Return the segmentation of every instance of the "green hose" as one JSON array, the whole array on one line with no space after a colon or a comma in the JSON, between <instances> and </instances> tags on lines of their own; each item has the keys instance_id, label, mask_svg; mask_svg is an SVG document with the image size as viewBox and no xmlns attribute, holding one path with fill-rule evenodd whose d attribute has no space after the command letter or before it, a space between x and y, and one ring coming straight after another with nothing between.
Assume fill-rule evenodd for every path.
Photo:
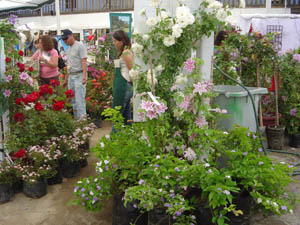
<instances>
[{"instance_id":1,"label":"green hose","mask_svg":"<svg viewBox=\"0 0 300 225\"><path fill-rule=\"evenodd\" d=\"M267 151L271 152L275 152L279 153L295 155L299 157L300 157L300 154L298 153L290 152L279 150L269 149L265 149L262 141L261 134L259 127L258 118L256 113L256 109L252 94L250 92L246 87L236 80L224 72L214 63L214 67L223 75L240 86L245 90L246 90L249 96L253 107L256 124L256 128L258 135L259 133L261 145L265 155L267 155ZM292 175L294 176L296 175L300 175L300 170L294 170ZM300 165L300 160L294 165L295 166L296 166Z\"/></svg>"}]
</instances>

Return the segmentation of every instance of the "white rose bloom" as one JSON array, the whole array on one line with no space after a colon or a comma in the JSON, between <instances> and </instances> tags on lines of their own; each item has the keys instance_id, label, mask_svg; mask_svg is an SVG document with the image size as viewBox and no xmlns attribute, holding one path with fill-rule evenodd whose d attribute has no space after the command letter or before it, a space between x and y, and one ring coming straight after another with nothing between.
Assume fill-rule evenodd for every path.
<instances>
[{"instance_id":1,"label":"white rose bloom","mask_svg":"<svg viewBox=\"0 0 300 225\"><path fill-rule=\"evenodd\" d=\"M186 6L179 6L181 7L177 7L176 10L176 16L178 19L182 18L186 18L189 13L190 15L190 9Z\"/></svg>"},{"instance_id":2,"label":"white rose bloom","mask_svg":"<svg viewBox=\"0 0 300 225\"><path fill-rule=\"evenodd\" d=\"M178 0L178 3L181 4L185 3L185 0Z\"/></svg>"},{"instance_id":3,"label":"white rose bloom","mask_svg":"<svg viewBox=\"0 0 300 225\"><path fill-rule=\"evenodd\" d=\"M165 68L161 65L159 65L154 69L158 72L162 72L164 69Z\"/></svg>"},{"instance_id":4,"label":"white rose bloom","mask_svg":"<svg viewBox=\"0 0 300 225\"><path fill-rule=\"evenodd\" d=\"M142 53L143 47L143 46L137 43L133 43L135 44L132 44L132 51L137 54L138 54Z\"/></svg>"},{"instance_id":5,"label":"white rose bloom","mask_svg":"<svg viewBox=\"0 0 300 225\"><path fill-rule=\"evenodd\" d=\"M151 6L149 7L155 8L159 7L160 3L161 5L161 0L150 0L149 5Z\"/></svg>"},{"instance_id":6,"label":"white rose bloom","mask_svg":"<svg viewBox=\"0 0 300 225\"><path fill-rule=\"evenodd\" d=\"M208 8L219 9L220 9L224 6L223 5L222 3L218 1L215 1L211 3L208 5Z\"/></svg>"},{"instance_id":7,"label":"white rose bloom","mask_svg":"<svg viewBox=\"0 0 300 225\"><path fill-rule=\"evenodd\" d=\"M187 20L189 24L193 24L195 21L195 17L191 14L189 14L187 18Z\"/></svg>"},{"instance_id":8,"label":"white rose bloom","mask_svg":"<svg viewBox=\"0 0 300 225\"><path fill-rule=\"evenodd\" d=\"M180 75L176 76L175 80L176 78L175 84L178 85L184 84L188 81L186 76L182 73Z\"/></svg>"},{"instance_id":9,"label":"white rose bloom","mask_svg":"<svg viewBox=\"0 0 300 225\"><path fill-rule=\"evenodd\" d=\"M245 0L240 0L240 6L239 4L240 8L245 8L246 6Z\"/></svg>"},{"instance_id":10,"label":"white rose bloom","mask_svg":"<svg viewBox=\"0 0 300 225\"><path fill-rule=\"evenodd\" d=\"M258 197L257 202L259 205L262 201L262 199L260 198L259 199Z\"/></svg>"},{"instance_id":11,"label":"white rose bloom","mask_svg":"<svg viewBox=\"0 0 300 225\"><path fill-rule=\"evenodd\" d=\"M175 38L179 38L181 35L182 31L181 27L177 24L175 24L172 28L172 36L177 37Z\"/></svg>"},{"instance_id":12,"label":"white rose bloom","mask_svg":"<svg viewBox=\"0 0 300 225\"><path fill-rule=\"evenodd\" d=\"M217 19L222 20L220 21L224 21L227 17L227 13L224 9L220 8L217 12L217 16L216 14Z\"/></svg>"},{"instance_id":13,"label":"white rose bloom","mask_svg":"<svg viewBox=\"0 0 300 225\"><path fill-rule=\"evenodd\" d=\"M185 18L179 18L177 19L177 23L181 28L185 28L188 24L189 25L188 17L183 17Z\"/></svg>"},{"instance_id":14,"label":"white rose bloom","mask_svg":"<svg viewBox=\"0 0 300 225\"><path fill-rule=\"evenodd\" d=\"M147 81L151 86L152 84L152 80L151 71L149 68L147 75ZM157 81L154 71L152 71L153 75L153 79L154 85L158 82Z\"/></svg>"},{"instance_id":15,"label":"white rose bloom","mask_svg":"<svg viewBox=\"0 0 300 225\"><path fill-rule=\"evenodd\" d=\"M151 37L147 34L144 34L142 37L144 41L146 41Z\"/></svg>"},{"instance_id":16,"label":"white rose bloom","mask_svg":"<svg viewBox=\"0 0 300 225\"><path fill-rule=\"evenodd\" d=\"M131 80L135 80L138 76L139 72L140 71L132 69L129 71L129 75L131 79Z\"/></svg>"},{"instance_id":17,"label":"white rose bloom","mask_svg":"<svg viewBox=\"0 0 300 225\"><path fill-rule=\"evenodd\" d=\"M232 25L238 25L237 20L232 16L227 16L225 20L226 22Z\"/></svg>"},{"instance_id":18,"label":"white rose bloom","mask_svg":"<svg viewBox=\"0 0 300 225\"><path fill-rule=\"evenodd\" d=\"M140 9L139 15L142 16L146 16L146 9L144 7L141 11Z\"/></svg>"},{"instance_id":19,"label":"white rose bloom","mask_svg":"<svg viewBox=\"0 0 300 225\"><path fill-rule=\"evenodd\" d=\"M171 15L167 12L163 11L161 11L160 16L162 20L163 20L169 17Z\"/></svg>"},{"instance_id":20,"label":"white rose bloom","mask_svg":"<svg viewBox=\"0 0 300 225\"><path fill-rule=\"evenodd\" d=\"M147 19L146 24L151 27L155 26L157 24L158 20L156 18L152 17L151 17Z\"/></svg>"},{"instance_id":21,"label":"white rose bloom","mask_svg":"<svg viewBox=\"0 0 300 225\"><path fill-rule=\"evenodd\" d=\"M164 38L163 42L165 46L169 47L170 46L174 45L175 43L175 41L174 36L170 35L170 36Z\"/></svg>"}]
</instances>

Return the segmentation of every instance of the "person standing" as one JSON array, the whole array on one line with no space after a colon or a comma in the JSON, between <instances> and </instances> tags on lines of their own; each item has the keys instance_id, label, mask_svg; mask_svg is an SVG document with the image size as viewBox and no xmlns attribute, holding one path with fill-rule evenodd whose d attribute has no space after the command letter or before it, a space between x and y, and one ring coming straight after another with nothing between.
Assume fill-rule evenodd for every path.
<instances>
[{"instance_id":1,"label":"person standing","mask_svg":"<svg viewBox=\"0 0 300 225\"><path fill-rule=\"evenodd\" d=\"M72 100L73 114L75 119L79 119L86 116L86 106L85 97L86 93L87 71L87 50L84 44L80 43L81 42L76 41L71 30L67 29L62 30L62 34L61 38L66 45L70 46L67 52L67 63L68 71L65 77L63 86L68 86L68 88L73 90L74 96Z\"/></svg>"},{"instance_id":2,"label":"person standing","mask_svg":"<svg viewBox=\"0 0 300 225\"><path fill-rule=\"evenodd\" d=\"M132 82L129 75L129 72L132 68L134 59L133 54L131 50L131 43L127 33L122 30L117 30L119 31L114 32L112 36L112 40L114 45L118 52L117 55L117 59L114 60L115 66L114 78L113 85L113 108L117 106L121 106L121 111L123 118L124 116L124 121L125 125L130 124L128 121L131 120L131 113L130 100L133 95L132 86ZM113 131L114 133L114 128Z\"/></svg>"},{"instance_id":3,"label":"person standing","mask_svg":"<svg viewBox=\"0 0 300 225\"><path fill-rule=\"evenodd\" d=\"M49 36L42 36L39 40L39 48L32 57L31 59L34 60L39 60L40 64L40 83L41 85L46 84L50 84L50 80L59 80L58 63L58 54L56 50L54 49L54 45L51 37Z\"/></svg>"}]
</instances>

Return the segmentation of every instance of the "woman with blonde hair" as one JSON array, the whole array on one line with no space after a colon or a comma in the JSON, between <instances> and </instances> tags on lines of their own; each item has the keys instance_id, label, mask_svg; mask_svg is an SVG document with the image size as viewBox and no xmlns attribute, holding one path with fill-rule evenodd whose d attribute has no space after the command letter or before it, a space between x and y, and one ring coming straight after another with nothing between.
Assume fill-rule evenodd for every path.
<instances>
[{"instance_id":1,"label":"woman with blonde hair","mask_svg":"<svg viewBox=\"0 0 300 225\"><path fill-rule=\"evenodd\" d=\"M58 63L58 52L55 50L53 41L51 37L47 35L45 36L41 36L39 39L39 48L32 57L31 59L34 60L39 60L40 64L40 83L41 85L46 84L50 84L50 80L59 80Z\"/></svg>"}]
</instances>

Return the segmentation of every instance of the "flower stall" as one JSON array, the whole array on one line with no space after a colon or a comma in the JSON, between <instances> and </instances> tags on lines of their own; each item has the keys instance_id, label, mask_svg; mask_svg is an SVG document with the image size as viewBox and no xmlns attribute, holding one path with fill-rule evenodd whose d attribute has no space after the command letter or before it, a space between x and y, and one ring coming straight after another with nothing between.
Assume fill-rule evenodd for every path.
<instances>
[{"instance_id":1,"label":"flower stall","mask_svg":"<svg viewBox=\"0 0 300 225\"><path fill-rule=\"evenodd\" d=\"M149 31L134 34L133 50L147 68L136 64L130 73L137 93L141 100L139 114L141 122L135 123L131 126L124 126L122 117L117 109L106 109L103 114L112 121L117 132L101 138L97 146L93 150L99 161L95 164L97 176L81 179L75 186L73 203L91 211L98 212L104 205L104 200L114 198L113 225L142 224L172 224L176 225L197 224L248 224L250 209L255 206L267 212L278 214L293 212L294 201L286 193L286 187L292 180L290 173L293 169L289 165L275 162L263 153L259 135L243 127L236 127L228 132L216 128L217 121L227 111L210 104L209 99L215 96L212 83L204 79L200 71L202 60L198 58L191 58L190 51L198 40L215 32L219 24L224 24L218 19L224 19L228 13L218 1L210 0L199 3L199 8L193 12L182 1L178 1L178 6L174 15L161 7L161 1L150 1L150 6L155 9L155 16L149 17L144 9L140 12L144 19Z\"/></svg>"}]
</instances>

